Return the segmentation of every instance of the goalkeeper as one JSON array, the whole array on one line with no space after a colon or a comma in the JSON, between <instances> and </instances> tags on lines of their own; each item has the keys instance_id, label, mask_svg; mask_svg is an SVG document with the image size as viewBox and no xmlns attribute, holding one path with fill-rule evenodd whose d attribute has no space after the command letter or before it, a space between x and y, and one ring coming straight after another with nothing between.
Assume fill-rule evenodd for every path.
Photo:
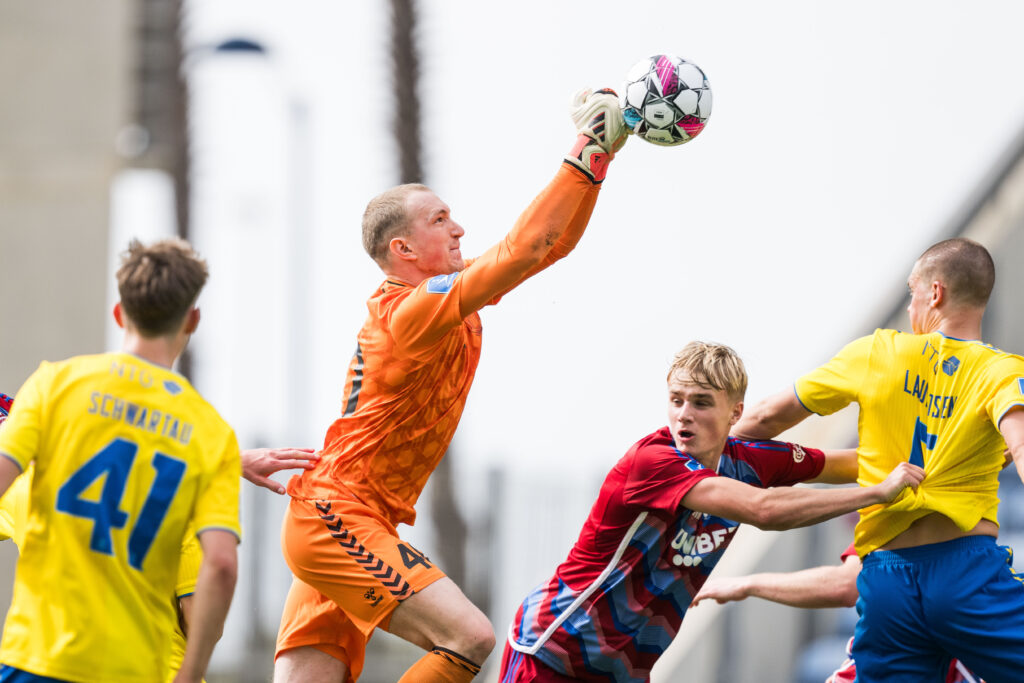
<instances>
[{"instance_id":1,"label":"goalkeeper","mask_svg":"<svg viewBox=\"0 0 1024 683\"><path fill-rule=\"evenodd\" d=\"M282 549L295 577L283 613L276 651L275 682L356 680L362 668L366 642L378 626L426 650L400 681L470 681L495 644L489 619L429 560L398 536L396 525L415 522L415 503L428 478L445 453L459 421L480 355L482 332L479 310L573 250L587 225L610 161L627 135L615 93L581 91L573 101L572 118L578 129L577 141L554 178L525 211L508 234L476 260L464 261L459 246L464 232L445 203L425 185L400 185L371 200L363 217L363 245L386 277L367 300L369 314L359 334L345 382L342 414L329 426L318 465L289 481L290 504L282 528Z\"/></svg>"}]
</instances>

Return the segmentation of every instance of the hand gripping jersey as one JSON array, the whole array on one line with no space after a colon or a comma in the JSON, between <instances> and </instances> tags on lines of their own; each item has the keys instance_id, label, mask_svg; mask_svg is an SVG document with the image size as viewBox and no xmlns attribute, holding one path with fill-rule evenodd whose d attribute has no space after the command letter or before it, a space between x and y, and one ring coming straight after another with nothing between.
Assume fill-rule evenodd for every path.
<instances>
[{"instance_id":1,"label":"hand gripping jersey","mask_svg":"<svg viewBox=\"0 0 1024 683\"><path fill-rule=\"evenodd\" d=\"M521 604L507 639L512 649L532 655L559 673L582 680L640 683L649 679L651 668L674 638L691 601L718 562L739 526L737 522L682 508L680 502L695 484L707 477L724 476L760 487L789 485L815 477L825 465L822 452L776 441L746 442L729 438L716 474L676 448L667 426L637 442L609 473L574 547L550 580L538 586Z\"/></svg>"},{"instance_id":2,"label":"hand gripping jersey","mask_svg":"<svg viewBox=\"0 0 1024 683\"><path fill-rule=\"evenodd\" d=\"M877 330L873 335L850 342L833 360L797 380L795 394L808 410L825 416L855 401L860 405L858 458L860 486L878 484L902 460L925 467L926 477L916 492L908 488L893 503L863 508L854 538L861 557L901 534L916 520L934 511L944 514L966 532L984 518L996 523L998 475L1004 464L1005 443L997 427L1002 416L1014 406L1024 405L1024 358L1003 352L981 342L957 340L936 332L925 335L904 334L893 330Z\"/></svg>"},{"instance_id":3,"label":"hand gripping jersey","mask_svg":"<svg viewBox=\"0 0 1024 683\"><path fill-rule=\"evenodd\" d=\"M128 354L112 353L42 364L23 386L7 421L0 430L0 451L24 468L35 462L27 520L18 563L12 605L5 624L0 653L1 663L40 675L72 681L158 682L166 676L171 637L177 618L173 603L182 542L191 519L197 533L216 528L239 534L238 502L241 467L234 432L179 374Z\"/></svg>"},{"instance_id":4,"label":"hand gripping jersey","mask_svg":"<svg viewBox=\"0 0 1024 683\"><path fill-rule=\"evenodd\" d=\"M369 314L357 337L357 347L345 378L343 414L329 427L317 467L291 478L287 493L299 499L335 499L341 496L354 496L395 524L415 522L414 505L428 478L447 449L458 425L480 356L482 329L478 309L497 300L520 282L566 255L575 246L588 222L600 187L566 165L524 213L506 237L460 272L433 277L415 286L393 279L386 280L367 302ZM524 245L535 244L538 239L552 245L543 261L524 257Z\"/></svg>"}]
</instances>

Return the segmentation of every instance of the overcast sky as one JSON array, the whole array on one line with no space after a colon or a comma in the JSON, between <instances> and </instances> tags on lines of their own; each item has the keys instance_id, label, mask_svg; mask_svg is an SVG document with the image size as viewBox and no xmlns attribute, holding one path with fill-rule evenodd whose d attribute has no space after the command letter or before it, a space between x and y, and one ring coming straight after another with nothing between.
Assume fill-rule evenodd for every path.
<instances>
[{"instance_id":1,"label":"overcast sky","mask_svg":"<svg viewBox=\"0 0 1024 683\"><path fill-rule=\"evenodd\" d=\"M575 253L484 312L484 355L456 441L459 468L483 467L501 458L522 467L607 469L634 441L665 423L664 376L673 353L694 338L731 344L745 358L751 379L748 402L777 390L871 327L893 303L914 259L935 237L1024 123L1022 2L836 2L747 0L716 3L521 0L515 3L431 0L419 3L426 178L466 229L462 253L475 256L499 239L554 172L574 137L565 105L580 86L620 86L628 68L641 57L668 51L701 65L714 91L714 111L702 136L682 147L662 148L632 138L613 164L587 233ZM283 431L263 431L318 445L327 424L339 411L343 376L369 296L382 278L359 244L359 220L368 198L397 181L390 125L387 3L319 0L222 0L191 5L189 37L195 46L243 35L267 45L263 87L252 101L300 104L308 114L299 193L312 203L304 232L296 232L286 208L264 212L265 253L228 248L200 235L215 270L206 299L216 312L226 273L258 271L267 291L255 306L267 324L242 332L222 355L239 365L234 376L301 374L310 414ZM205 176L231 177L243 198L291 182L278 176L290 153L267 127L286 125L287 111L230 111L245 78L225 78L214 90L195 93L198 113L229 108L223 121L252 150L274 147L267 158L230 154ZM245 384L221 378L228 384L198 384L245 434L259 410ZM299 272L274 261L290 248L309 264ZM207 350L229 339L207 315ZM199 190L198 201L230 203L231 193ZM196 215L254 216L219 205ZM280 357L296 350L299 337L302 363Z\"/></svg>"}]
</instances>

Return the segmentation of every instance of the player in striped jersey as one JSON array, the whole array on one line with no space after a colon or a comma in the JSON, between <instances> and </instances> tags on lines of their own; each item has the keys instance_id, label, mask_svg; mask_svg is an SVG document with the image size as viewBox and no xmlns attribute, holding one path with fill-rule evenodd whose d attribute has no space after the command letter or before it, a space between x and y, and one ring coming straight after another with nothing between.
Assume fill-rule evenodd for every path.
<instances>
[{"instance_id":1,"label":"player in striped jersey","mask_svg":"<svg viewBox=\"0 0 1024 683\"><path fill-rule=\"evenodd\" d=\"M372 199L363 218L363 245L386 277L367 302L368 311L345 382L342 414L328 429L318 466L289 481L290 504L282 527L282 550L295 577L281 618L275 666L275 682L318 680L335 683L358 678L367 640L378 626L428 651L403 675L402 682L471 681L493 647L495 638L489 620L435 564L398 536L396 525L415 522L415 504L430 474L446 452L464 408L480 355L483 334L479 310L573 250L588 223L611 158L624 142L627 133L615 93L583 91L576 97L571 114L579 135L554 178L523 213L508 234L476 260L464 261L459 247L463 231L442 199L422 185L402 185Z\"/></svg>"},{"instance_id":2,"label":"player in striped jersey","mask_svg":"<svg viewBox=\"0 0 1024 683\"><path fill-rule=\"evenodd\" d=\"M855 401L859 406L858 483L871 486L894 462L907 461L923 466L928 476L921 488L890 503L861 510L854 541L863 564L858 580L860 616L853 645L859 682L898 680L911 682L941 680L954 656L991 683L1020 680L1024 665L1024 582L1012 571L1010 549L997 544L998 475L1005 463L1004 450L1008 447L1018 474L1024 481L1024 358L980 342L984 312L995 281L995 266L986 248L970 239L956 238L937 243L925 251L915 263L908 278L911 334L881 329L848 344L831 361L798 379L795 385L758 404L736 428L736 434L768 439L813 414L828 415Z\"/></svg>"},{"instance_id":3,"label":"player in striped jersey","mask_svg":"<svg viewBox=\"0 0 1024 683\"><path fill-rule=\"evenodd\" d=\"M747 380L741 360L729 347L693 342L676 355L668 375L669 425L638 441L609 473L576 543L550 580L539 585L522 603L510 627L499 679L502 683L580 680L637 683L649 680L651 668L675 636L690 603L730 543L740 522L780 530L812 524L896 496L905 486L917 486L923 473L918 467L903 462L878 487L823 489L787 487L800 481L844 482L853 480L850 452L827 460L823 452L783 442L750 443L728 436L742 412Z\"/></svg>"}]
</instances>

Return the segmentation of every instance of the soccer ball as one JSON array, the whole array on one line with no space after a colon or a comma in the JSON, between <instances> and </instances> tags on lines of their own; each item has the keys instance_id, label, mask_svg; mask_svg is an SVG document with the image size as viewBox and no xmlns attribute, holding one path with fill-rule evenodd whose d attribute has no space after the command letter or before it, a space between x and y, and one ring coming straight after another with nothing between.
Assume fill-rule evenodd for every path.
<instances>
[{"instance_id":1,"label":"soccer ball","mask_svg":"<svg viewBox=\"0 0 1024 683\"><path fill-rule=\"evenodd\" d=\"M711 113L712 92L704 72L693 63L670 54L659 54L638 62L629 70L620 100L623 116L627 125L634 134L651 143L668 146L683 144L697 136L703 129Z\"/></svg>"}]
</instances>

